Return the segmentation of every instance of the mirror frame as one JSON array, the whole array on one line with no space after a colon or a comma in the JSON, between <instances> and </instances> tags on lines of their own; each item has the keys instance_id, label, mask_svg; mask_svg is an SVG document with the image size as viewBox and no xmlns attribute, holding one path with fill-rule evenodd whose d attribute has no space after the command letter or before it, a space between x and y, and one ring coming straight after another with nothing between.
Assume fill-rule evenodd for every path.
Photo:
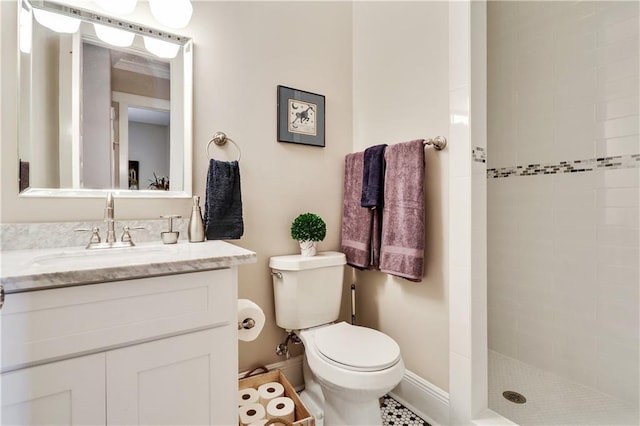
<instances>
[{"instance_id":1,"label":"mirror frame","mask_svg":"<svg viewBox=\"0 0 640 426\"><path fill-rule=\"evenodd\" d=\"M144 25L114 17L100 14L94 11L43 0L20 0L18 7L18 22L20 22L21 9L25 3L30 10L41 9L63 15L71 16L87 23L95 23L129 31L141 36L150 36L181 45L183 59L182 110L183 129L181 133L183 141L183 152L182 189L165 191L144 189L134 190L116 188L110 189L56 188L36 188L30 187L18 192L18 197L29 198L47 198L54 197L77 198L104 198L108 192L122 198L192 198L193 106L193 39L171 33ZM20 67L20 34L18 34L17 59L17 82L21 81L22 75ZM23 101L18 88L18 110L22 110L20 105ZM19 131L17 142L18 146L18 157L21 136ZM35 19L31 12L31 19Z\"/></svg>"}]
</instances>

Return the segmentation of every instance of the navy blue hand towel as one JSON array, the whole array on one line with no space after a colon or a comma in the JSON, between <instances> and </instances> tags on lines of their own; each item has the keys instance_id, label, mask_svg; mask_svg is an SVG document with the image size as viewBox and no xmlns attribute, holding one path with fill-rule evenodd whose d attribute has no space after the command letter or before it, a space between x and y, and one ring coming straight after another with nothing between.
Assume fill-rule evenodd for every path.
<instances>
[{"instance_id":1,"label":"navy blue hand towel","mask_svg":"<svg viewBox=\"0 0 640 426\"><path fill-rule=\"evenodd\" d=\"M244 229L243 223L239 163L235 161L227 162L210 159L207 177L205 211L205 232L207 240L216 240L239 239L243 234Z\"/></svg>"},{"instance_id":2,"label":"navy blue hand towel","mask_svg":"<svg viewBox=\"0 0 640 426\"><path fill-rule=\"evenodd\" d=\"M384 192L384 156L387 145L381 144L366 149L364 153L364 159L361 202L361 207L376 208L383 208Z\"/></svg>"}]
</instances>

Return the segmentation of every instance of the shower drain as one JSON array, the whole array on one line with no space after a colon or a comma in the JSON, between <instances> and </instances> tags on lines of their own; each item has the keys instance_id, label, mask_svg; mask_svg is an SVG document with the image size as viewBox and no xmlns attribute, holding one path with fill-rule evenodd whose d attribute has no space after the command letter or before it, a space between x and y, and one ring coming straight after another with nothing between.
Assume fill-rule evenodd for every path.
<instances>
[{"instance_id":1,"label":"shower drain","mask_svg":"<svg viewBox=\"0 0 640 426\"><path fill-rule=\"evenodd\" d=\"M511 402L518 404L522 404L526 403L526 397L521 394L517 392L513 391L506 391L502 393L503 397Z\"/></svg>"}]
</instances>

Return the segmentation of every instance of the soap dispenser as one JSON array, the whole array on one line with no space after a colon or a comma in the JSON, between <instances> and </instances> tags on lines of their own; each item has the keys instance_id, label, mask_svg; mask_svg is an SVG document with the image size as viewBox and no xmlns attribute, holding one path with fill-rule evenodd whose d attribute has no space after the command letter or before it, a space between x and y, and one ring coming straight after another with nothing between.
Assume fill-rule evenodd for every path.
<instances>
[{"instance_id":1,"label":"soap dispenser","mask_svg":"<svg viewBox=\"0 0 640 426\"><path fill-rule=\"evenodd\" d=\"M203 242L205 239L205 233L204 224L199 203L200 197L195 195L193 198L193 206L188 227L188 238L190 242Z\"/></svg>"}]
</instances>

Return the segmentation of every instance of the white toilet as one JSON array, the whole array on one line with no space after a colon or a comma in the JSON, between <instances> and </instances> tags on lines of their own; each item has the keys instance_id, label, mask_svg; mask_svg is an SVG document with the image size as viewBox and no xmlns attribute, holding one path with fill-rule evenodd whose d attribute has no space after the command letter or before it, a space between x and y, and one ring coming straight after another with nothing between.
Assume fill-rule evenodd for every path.
<instances>
[{"instance_id":1,"label":"white toilet","mask_svg":"<svg viewBox=\"0 0 640 426\"><path fill-rule=\"evenodd\" d=\"M304 371L305 389L302 395L303 400L311 402L320 412L313 413L324 426L347 425L382 425L378 399L391 390L401 381L405 369L397 343L390 337L379 331L342 322L333 323L338 318L341 303L345 254L337 252L323 252L311 257L296 255L271 257L269 266L272 270L274 288L276 321L278 326L298 335L305 347Z\"/></svg>"}]
</instances>

